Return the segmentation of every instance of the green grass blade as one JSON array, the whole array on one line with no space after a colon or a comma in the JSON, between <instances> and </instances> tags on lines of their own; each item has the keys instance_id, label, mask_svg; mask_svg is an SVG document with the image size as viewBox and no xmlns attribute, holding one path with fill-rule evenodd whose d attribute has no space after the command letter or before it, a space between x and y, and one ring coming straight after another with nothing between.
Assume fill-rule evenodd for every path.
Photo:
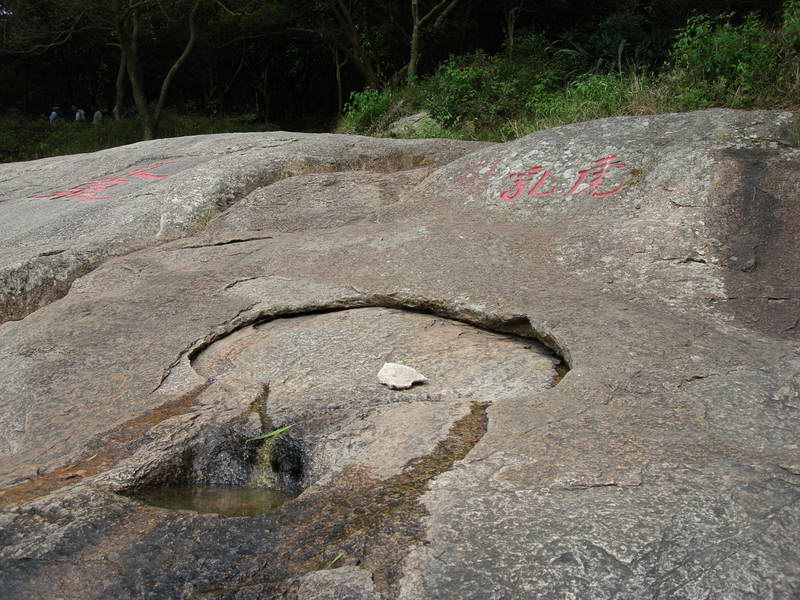
<instances>
[{"instance_id":1,"label":"green grass blade","mask_svg":"<svg viewBox=\"0 0 800 600\"><path fill-rule=\"evenodd\" d=\"M292 424L276 429L272 431L246 440L248 442L271 438L279 435L287 431L296 425L295 424Z\"/></svg>"},{"instance_id":2,"label":"green grass blade","mask_svg":"<svg viewBox=\"0 0 800 600\"><path fill-rule=\"evenodd\" d=\"M328 562L324 569L329 569L339 560L344 556L344 552L340 552L329 562Z\"/></svg>"}]
</instances>

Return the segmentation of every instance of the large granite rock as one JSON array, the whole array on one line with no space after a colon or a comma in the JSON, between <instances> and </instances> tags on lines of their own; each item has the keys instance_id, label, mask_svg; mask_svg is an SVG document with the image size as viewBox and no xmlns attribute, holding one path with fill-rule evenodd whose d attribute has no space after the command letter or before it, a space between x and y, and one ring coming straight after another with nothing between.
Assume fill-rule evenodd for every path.
<instances>
[{"instance_id":1,"label":"large granite rock","mask_svg":"<svg viewBox=\"0 0 800 600\"><path fill-rule=\"evenodd\" d=\"M281 134L163 140L93 155L2 166L0 183L12 223L40 223L40 201L82 211L72 222L60 211L45 226L17 232L2 252L21 261L55 260L66 239L100 236L86 221L102 222L104 239L69 246L92 249L82 276L26 307L27 317L0 325L0 588L11 598L114 598L761 598L780 599L800 596L800 251L800 151L790 133L791 113L714 110L696 113L610 119L547 130L501 146ZM260 516L230 518L149 507L118 493L175 482L276 485L302 494L278 509ZM152 179L129 175L130 201L27 197L150 165ZM430 380L407 390L388 390L374 378L384 361L413 365ZM306 168L257 177L265 155L291 163L294 151ZM203 169L239 184L220 202ZM244 440L289 423L294 428L260 446ZM7 285L6 297L24 298L24 287ZM195 166L151 165L184 157ZM572 370L552 376L559 355ZM143 212L126 219L137 198Z\"/></svg>"},{"instance_id":2,"label":"large granite rock","mask_svg":"<svg viewBox=\"0 0 800 600\"><path fill-rule=\"evenodd\" d=\"M0 322L20 318L66 293L72 281L91 270L106 258L151 246L202 230L209 220L253 191L290 176L312 172L369 170L389 172L442 164L466 153L481 144L448 140L406 140L398 142L362 137L276 132L264 134L231 134L223 136L195 136L135 144L95 153L0 165L0 201L4 213L3 244L0 248Z\"/></svg>"}]
</instances>

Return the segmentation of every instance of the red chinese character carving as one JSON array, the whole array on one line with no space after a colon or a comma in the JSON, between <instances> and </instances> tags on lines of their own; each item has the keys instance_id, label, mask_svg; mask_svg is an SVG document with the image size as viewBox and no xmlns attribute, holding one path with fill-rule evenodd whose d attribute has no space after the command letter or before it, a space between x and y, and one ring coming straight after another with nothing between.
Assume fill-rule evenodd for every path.
<instances>
[{"instance_id":1,"label":"red chinese character carving","mask_svg":"<svg viewBox=\"0 0 800 600\"><path fill-rule=\"evenodd\" d=\"M555 189L544 192L540 191L551 174L551 171L546 170L541 166L532 167L521 173L513 173L508 176L515 180L515 188L502 192L501 197L507 201L511 201L517 198L527 187L537 173L542 172L538 180L527 194L530 196L545 196L553 193Z\"/></svg>"},{"instance_id":2,"label":"red chinese character carving","mask_svg":"<svg viewBox=\"0 0 800 600\"><path fill-rule=\"evenodd\" d=\"M604 192L599 192L605 181L606 177L612 168L623 168L627 165L619 160L615 154L595 161L596 166L586 170L579 171L579 177L575 184L566 194L570 195L584 193L588 193L592 196L597 197L605 197L618 192L624 188L624 184L612 190Z\"/></svg>"},{"instance_id":3,"label":"red chinese character carving","mask_svg":"<svg viewBox=\"0 0 800 600\"><path fill-rule=\"evenodd\" d=\"M169 174L158 175L146 172L146 171L168 165L177 163L177 161L170 161L166 162L156 163L139 169L125 175L126 176L139 178L145 180L153 180L168 177Z\"/></svg>"},{"instance_id":4,"label":"red chinese character carving","mask_svg":"<svg viewBox=\"0 0 800 600\"><path fill-rule=\"evenodd\" d=\"M171 164L175 164L179 161L170 161L153 164L125 174L91 181L85 184L64 190L60 190L46 195L40 195L28 196L32 199L46 198L44 199L59 199L66 198L87 201L104 200L110 198L96 195L101 192L123 184L129 183L131 178L135 178L150 181L167 177L171 174L158 175L147 172L148 171L163 166Z\"/></svg>"},{"instance_id":5,"label":"red chinese character carving","mask_svg":"<svg viewBox=\"0 0 800 600\"><path fill-rule=\"evenodd\" d=\"M104 179L95 180L85 184L64 190L60 190L50 194L38 196L31 196L28 198L37 198L58 199L67 198L88 201L102 200L108 198L95 195L98 193L129 181L118 176Z\"/></svg>"},{"instance_id":6,"label":"red chinese character carving","mask_svg":"<svg viewBox=\"0 0 800 600\"><path fill-rule=\"evenodd\" d=\"M485 161L469 163L463 168L449 189L458 192L460 197L466 200L481 196L488 187L489 179L497 174L497 167L501 161L499 158L494 161Z\"/></svg>"}]
</instances>

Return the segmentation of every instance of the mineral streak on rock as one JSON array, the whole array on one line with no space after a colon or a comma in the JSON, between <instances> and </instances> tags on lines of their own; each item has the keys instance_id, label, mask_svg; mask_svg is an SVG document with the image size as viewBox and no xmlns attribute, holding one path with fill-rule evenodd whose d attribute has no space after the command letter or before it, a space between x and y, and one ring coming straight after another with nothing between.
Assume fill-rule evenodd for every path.
<instances>
[{"instance_id":1,"label":"mineral streak on rock","mask_svg":"<svg viewBox=\"0 0 800 600\"><path fill-rule=\"evenodd\" d=\"M378 381L391 389L407 389L411 387L416 383L421 383L429 381L426 377L411 367L395 363L385 363L378 373Z\"/></svg>"}]
</instances>

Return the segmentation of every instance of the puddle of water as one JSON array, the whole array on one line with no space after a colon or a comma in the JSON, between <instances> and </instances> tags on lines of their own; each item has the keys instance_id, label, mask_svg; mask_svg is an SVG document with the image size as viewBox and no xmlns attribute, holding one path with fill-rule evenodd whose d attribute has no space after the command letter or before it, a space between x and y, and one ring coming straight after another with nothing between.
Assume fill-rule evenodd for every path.
<instances>
[{"instance_id":1,"label":"puddle of water","mask_svg":"<svg viewBox=\"0 0 800 600\"><path fill-rule=\"evenodd\" d=\"M131 497L150 505L170 509L195 511L199 513L212 513L227 517L246 516L256 516L277 508L296 496L285 492L266 488L259 488L224 486L169 486L138 491Z\"/></svg>"}]
</instances>

